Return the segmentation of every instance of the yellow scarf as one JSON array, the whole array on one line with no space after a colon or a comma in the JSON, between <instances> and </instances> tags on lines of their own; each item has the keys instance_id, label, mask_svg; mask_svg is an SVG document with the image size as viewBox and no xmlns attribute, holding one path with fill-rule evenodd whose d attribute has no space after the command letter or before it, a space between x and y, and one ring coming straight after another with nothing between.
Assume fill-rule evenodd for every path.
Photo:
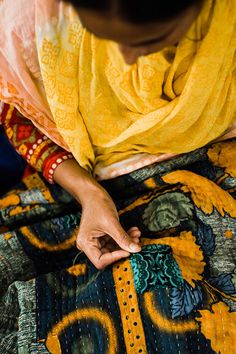
<instances>
[{"instance_id":1,"label":"yellow scarf","mask_svg":"<svg viewBox=\"0 0 236 354\"><path fill-rule=\"evenodd\" d=\"M137 63L130 66L125 63L115 42L98 39L82 27L77 14L71 6L60 3L57 17L51 1L38 1L36 30L39 61L47 100L57 129L81 166L90 171L98 163L106 166L142 152L153 154L168 153L181 153L191 151L204 145L220 136L236 121L236 27L236 0L206 0L201 13L177 47L169 47L159 52L138 59Z\"/></svg>"}]
</instances>

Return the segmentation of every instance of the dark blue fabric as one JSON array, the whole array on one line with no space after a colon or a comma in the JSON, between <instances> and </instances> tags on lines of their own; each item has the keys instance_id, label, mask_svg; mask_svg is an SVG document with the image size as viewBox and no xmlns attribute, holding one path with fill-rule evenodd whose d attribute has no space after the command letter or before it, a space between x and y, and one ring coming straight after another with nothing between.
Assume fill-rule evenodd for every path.
<instances>
[{"instance_id":1,"label":"dark blue fabric","mask_svg":"<svg viewBox=\"0 0 236 354\"><path fill-rule=\"evenodd\" d=\"M21 157L13 148L10 144L2 128L0 128L0 194L4 193L21 180L26 163Z\"/></svg>"}]
</instances>

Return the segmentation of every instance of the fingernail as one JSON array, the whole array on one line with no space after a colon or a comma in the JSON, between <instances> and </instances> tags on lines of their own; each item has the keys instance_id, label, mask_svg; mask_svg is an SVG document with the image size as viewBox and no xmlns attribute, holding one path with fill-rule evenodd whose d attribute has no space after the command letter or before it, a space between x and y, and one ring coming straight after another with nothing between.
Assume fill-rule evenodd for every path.
<instances>
[{"instance_id":1,"label":"fingernail","mask_svg":"<svg viewBox=\"0 0 236 354\"><path fill-rule=\"evenodd\" d=\"M141 247L138 245L134 243L131 243L129 247L131 251L138 252L141 250Z\"/></svg>"}]
</instances>

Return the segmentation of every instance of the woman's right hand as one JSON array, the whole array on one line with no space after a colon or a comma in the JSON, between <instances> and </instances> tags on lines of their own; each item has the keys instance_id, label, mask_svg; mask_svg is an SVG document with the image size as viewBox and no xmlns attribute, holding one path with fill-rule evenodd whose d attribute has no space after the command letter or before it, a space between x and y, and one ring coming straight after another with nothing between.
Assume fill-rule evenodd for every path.
<instances>
[{"instance_id":1,"label":"woman's right hand","mask_svg":"<svg viewBox=\"0 0 236 354\"><path fill-rule=\"evenodd\" d=\"M84 252L97 269L101 269L123 258L128 257L131 253L138 252L142 249L138 242L141 235L140 230L136 227L132 227L126 232L120 224L117 210L113 201L106 190L100 189L88 193L82 206L82 214L77 239L77 247Z\"/></svg>"},{"instance_id":2,"label":"woman's right hand","mask_svg":"<svg viewBox=\"0 0 236 354\"><path fill-rule=\"evenodd\" d=\"M117 209L112 199L105 189L86 171L72 158L60 164L56 169L54 173L54 181L60 185L76 199L82 205L82 214L79 227L77 239L77 247L84 252L94 265L99 269L103 268L122 258L127 257L133 252L139 252L142 248L138 245L141 232L137 227L132 227L126 233L120 224Z\"/></svg>"}]
</instances>

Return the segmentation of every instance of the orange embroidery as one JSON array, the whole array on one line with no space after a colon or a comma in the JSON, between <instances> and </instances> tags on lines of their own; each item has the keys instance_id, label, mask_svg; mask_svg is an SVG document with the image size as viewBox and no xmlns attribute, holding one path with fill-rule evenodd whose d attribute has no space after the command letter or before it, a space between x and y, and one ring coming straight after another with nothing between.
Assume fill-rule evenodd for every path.
<instances>
[{"instance_id":1,"label":"orange embroidery","mask_svg":"<svg viewBox=\"0 0 236 354\"><path fill-rule=\"evenodd\" d=\"M234 141L226 142L220 143L213 145L213 147L208 150L208 156L210 160L215 166L219 166L223 168L225 168L225 172L233 177L236 177L236 142Z\"/></svg>"},{"instance_id":2,"label":"orange embroidery","mask_svg":"<svg viewBox=\"0 0 236 354\"><path fill-rule=\"evenodd\" d=\"M66 250L74 246L75 245L76 237L76 233L77 232L73 231L71 236L67 239L59 244L53 245L49 244L49 243L39 239L27 228L29 227L23 227L19 230L23 233L22 234L28 241L30 243L34 246L39 249L49 251L47 252L52 252Z\"/></svg>"},{"instance_id":3,"label":"orange embroidery","mask_svg":"<svg viewBox=\"0 0 236 354\"><path fill-rule=\"evenodd\" d=\"M212 311L206 310L199 310L201 317L196 319L200 324L201 331L207 339L211 340L211 346L214 351L218 353L225 354L232 354L236 353L236 325L235 327L236 319L236 312L230 312L228 306L222 302L220 302L212 305Z\"/></svg>"},{"instance_id":4,"label":"orange embroidery","mask_svg":"<svg viewBox=\"0 0 236 354\"><path fill-rule=\"evenodd\" d=\"M225 233L225 237L227 238L231 238L233 236L233 232L231 230L227 230Z\"/></svg>"},{"instance_id":5,"label":"orange embroidery","mask_svg":"<svg viewBox=\"0 0 236 354\"><path fill-rule=\"evenodd\" d=\"M181 320L177 321L170 319L172 320L170 320L162 315L159 311L156 304L154 302L154 294L151 292L147 292L144 294L145 306L146 310L150 318L155 325L160 329L166 332L175 333L182 333L190 331L195 331L199 328L198 327L194 320L186 320L188 321Z\"/></svg>"},{"instance_id":6,"label":"orange embroidery","mask_svg":"<svg viewBox=\"0 0 236 354\"><path fill-rule=\"evenodd\" d=\"M143 326L138 304L138 300L134 284L131 266L129 260L125 260L120 262L113 266L113 278L114 278L116 294L120 309L120 313L123 327L123 332L126 346L126 350L127 354L139 353L139 349L143 353L147 353L145 337Z\"/></svg>"},{"instance_id":7,"label":"orange embroidery","mask_svg":"<svg viewBox=\"0 0 236 354\"><path fill-rule=\"evenodd\" d=\"M31 210L31 207L28 205L23 207L21 206L17 206L13 209L9 211L9 215L11 216L15 216L21 213L23 213L27 212Z\"/></svg>"},{"instance_id":8,"label":"orange embroidery","mask_svg":"<svg viewBox=\"0 0 236 354\"><path fill-rule=\"evenodd\" d=\"M174 171L161 178L167 183L174 184L178 183L183 184L182 189L185 193L190 192L193 200L196 206L201 209L205 214L211 214L215 207L221 216L225 217L225 212L229 214L231 217L236 218L236 200L226 191L222 189L213 182L204 177L200 176L188 171Z\"/></svg>"},{"instance_id":9,"label":"orange embroidery","mask_svg":"<svg viewBox=\"0 0 236 354\"><path fill-rule=\"evenodd\" d=\"M9 206L19 205L18 204L20 203L20 199L18 195L16 194L11 195L7 196L0 200L0 208L3 209Z\"/></svg>"},{"instance_id":10,"label":"orange embroidery","mask_svg":"<svg viewBox=\"0 0 236 354\"><path fill-rule=\"evenodd\" d=\"M154 178L152 177L144 181L144 183L148 188L153 189L157 187L157 185Z\"/></svg>"},{"instance_id":11,"label":"orange embroidery","mask_svg":"<svg viewBox=\"0 0 236 354\"><path fill-rule=\"evenodd\" d=\"M7 241L11 239L12 238L12 234L10 233L6 233L5 232L4 237Z\"/></svg>"},{"instance_id":12,"label":"orange embroidery","mask_svg":"<svg viewBox=\"0 0 236 354\"><path fill-rule=\"evenodd\" d=\"M62 353L59 340L59 337L64 330L70 325L79 320L93 320L97 322L107 331L108 337L108 349L106 354L117 354L117 340L118 336L117 335L116 330L112 321L108 314L103 311L101 311L96 308L86 308L77 310L64 317L61 321L56 324L48 335L46 342L47 348L51 354L60 354Z\"/></svg>"}]
</instances>

